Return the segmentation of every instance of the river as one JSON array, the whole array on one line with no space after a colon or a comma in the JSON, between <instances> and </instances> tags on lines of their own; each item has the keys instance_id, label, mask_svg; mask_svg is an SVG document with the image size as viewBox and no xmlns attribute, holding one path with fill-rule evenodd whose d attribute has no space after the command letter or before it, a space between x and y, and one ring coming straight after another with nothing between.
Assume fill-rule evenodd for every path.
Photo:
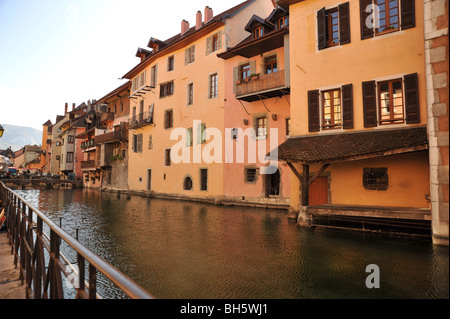
<instances>
[{"instance_id":1,"label":"river","mask_svg":"<svg viewBox=\"0 0 450 319\"><path fill-rule=\"evenodd\" d=\"M135 196L128 200L124 196L117 198L116 194L90 190L77 189L73 190L18 190L18 194L53 220L74 237L78 228L80 242L116 267L150 292L155 298L170 299L297 299L360 298L449 298L449 248L434 247L430 241L395 238L379 235L314 228L300 228L288 219L285 211L268 209L228 206L221 206L183 201L157 199ZM369 289L366 285L367 277L373 275L365 269L370 264L378 265L380 288ZM100 279L98 291L106 298L122 298L121 293Z\"/></svg>"}]
</instances>

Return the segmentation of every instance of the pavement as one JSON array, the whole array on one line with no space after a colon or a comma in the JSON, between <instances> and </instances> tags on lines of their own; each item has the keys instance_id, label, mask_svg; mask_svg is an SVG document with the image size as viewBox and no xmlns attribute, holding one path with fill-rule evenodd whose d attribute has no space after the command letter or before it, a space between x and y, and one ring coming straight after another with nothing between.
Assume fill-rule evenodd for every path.
<instances>
[{"instance_id":1,"label":"pavement","mask_svg":"<svg viewBox=\"0 0 450 319\"><path fill-rule=\"evenodd\" d=\"M0 235L0 300L5 299L25 299L25 285L23 285L19 279L19 269L14 267L14 257L11 253L11 248L8 237L6 232L1 232Z\"/></svg>"}]
</instances>

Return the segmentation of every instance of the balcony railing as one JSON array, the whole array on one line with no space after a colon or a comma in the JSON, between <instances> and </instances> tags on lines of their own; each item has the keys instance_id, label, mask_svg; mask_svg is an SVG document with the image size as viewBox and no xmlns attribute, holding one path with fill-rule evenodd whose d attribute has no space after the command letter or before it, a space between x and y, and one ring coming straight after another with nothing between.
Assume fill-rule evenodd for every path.
<instances>
[{"instance_id":1,"label":"balcony railing","mask_svg":"<svg viewBox=\"0 0 450 319\"><path fill-rule=\"evenodd\" d=\"M130 129L140 128L141 127L153 124L153 119L151 113L147 112L143 112L145 113L141 113L129 119L129 125Z\"/></svg>"},{"instance_id":2,"label":"balcony railing","mask_svg":"<svg viewBox=\"0 0 450 319\"><path fill-rule=\"evenodd\" d=\"M95 142L94 139L92 139L81 143L81 149L85 150L89 148L91 148L95 146Z\"/></svg>"},{"instance_id":3,"label":"balcony railing","mask_svg":"<svg viewBox=\"0 0 450 319\"><path fill-rule=\"evenodd\" d=\"M93 160L89 160L87 161L82 161L81 164L81 169L84 170L94 169L96 168L95 161Z\"/></svg>"},{"instance_id":4,"label":"balcony railing","mask_svg":"<svg viewBox=\"0 0 450 319\"><path fill-rule=\"evenodd\" d=\"M128 129L120 129L115 131L96 136L95 137L95 145L100 144L113 142L118 141L127 141L128 139Z\"/></svg>"},{"instance_id":5,"label":"balcony railing","mask_svg":"<svg viewBox=\"0 0 450 319\"><path fill-rule=\"evenodd\" d=\"M273 73L261 75L256 76L242 80L236 84L236 98L241 99L239 98L245 99L244 97L252 96L256 96L256 100L259 94L267 92L275 91L286 87L285 74L285 70L280 70ZM264 98L273 97L268 95Z\"/></svg>"}]
</instances>

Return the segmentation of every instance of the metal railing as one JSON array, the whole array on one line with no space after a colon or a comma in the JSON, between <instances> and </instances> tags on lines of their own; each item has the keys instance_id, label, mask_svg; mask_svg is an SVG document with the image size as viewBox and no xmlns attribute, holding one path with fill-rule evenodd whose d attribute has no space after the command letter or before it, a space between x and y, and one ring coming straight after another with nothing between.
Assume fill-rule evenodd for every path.
<instances>
[{"instance_id":1,"label":"metal railing","mask_svg":"<svg viewBox=\"0 0 450 319\"><path fill-rule=\"evenodd\" d=\"M5 210L8 236L11 244L11 252L14 256L14 265L20 269L20 279L25 286L26 299L65 299L62 275L69 279L65 282L73 282L76 293L75 299L96 299L101 298L97 291L97 272L101 273L106 279L117 287L127 296L133 299L153 299L153 296L140 286L134 282L116 268L92 252L58 226L44 214L30 204L17 194L0 182L0 193L1 205ZM63 241L66 245L76 253L77 259L75 265L69 262L67 258L61 253L61 245ZM44 233L44 225L48 226L49 234Z\"/></svg>"}]
</instances>

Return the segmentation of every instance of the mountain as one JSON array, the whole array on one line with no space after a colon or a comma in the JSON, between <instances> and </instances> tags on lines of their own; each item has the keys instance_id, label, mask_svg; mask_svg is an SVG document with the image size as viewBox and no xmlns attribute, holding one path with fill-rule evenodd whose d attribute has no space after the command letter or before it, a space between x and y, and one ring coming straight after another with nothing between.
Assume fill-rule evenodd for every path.
<instances>
[{"instance_id":1,"label":"mountain","mask_svg":"<svg viewBox=\"0 0 450 319\"><path fill-rule=\"evenodd\" d=\"M42 131L29 127L17 126L5 124L0 124L3 126L4 130L3 136L0 139L0 151L11 147L13 151L17 151L26 145L42 145Z\"/></svg>"}]
</instances>

